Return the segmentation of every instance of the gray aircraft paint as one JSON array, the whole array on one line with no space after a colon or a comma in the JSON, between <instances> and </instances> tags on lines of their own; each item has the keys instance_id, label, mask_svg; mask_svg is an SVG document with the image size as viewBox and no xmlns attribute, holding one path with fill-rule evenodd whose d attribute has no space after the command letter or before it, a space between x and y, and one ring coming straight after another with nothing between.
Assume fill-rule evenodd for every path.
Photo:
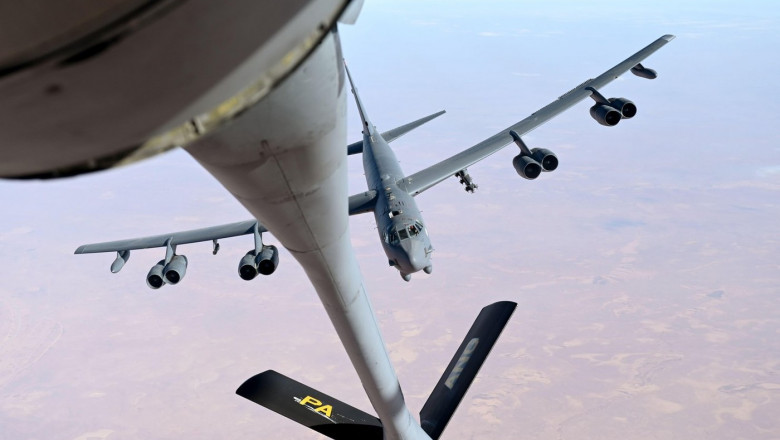
<instances>
[{"instance_id":1,"label":"gray aircraft paint","mask_svg":"<svg viewBox=\"0 0 780 440\"><path fill-rule=\"evenodd\" d=\"M640 62L673 39L673 35L664 35L617 65L595 78L589 79L562 95L556 100L527 117L473 146L451 157L406 177L401 177L393 183L392 177L387 179L388 185L383 184L382 175L403 176L392 151L387 143L443 113L439 112L380 134L375 129L369 122L374 135L364 136L363 142L350 144L347 148L348 154L357 154L362 152L366 144L372 145L371 161L364 157L368 186L372 189L350 196L347 200L347 210L350 216L371 211L378 215L377 223L381 233L381 225L387 225L384 211L395 206L406 206L409 199L404 193L415 196L496 152L515 141L521 149L521 154L531 153L520 137L538 127L579 102L590 97L597 101L608 101L597 90L629 70L639 77L654 79L657 75L653 70L642 66ZM78 248L75 253L86 253L133 250L163 246L169 238L172 244L181 244L212 240L252 233L255 224L260 232L269 230L257 220L246 221L192 230L139 238L85 245ZM267 139L260 143L260 158L266 157ZM387 200L380 208L376 207L382 193ZM369 178L369 170L381 168L387 172L377 171ZM412 218L415 213L419 219L419 210L414 213L407 209L406 214ZM393 200L386 194L389 187ZM225 161L229 155L216 161ZM403 199L393 203L400 195ZM267 117L273 121L273 114ZM243 138L237 142L246 142Z\"/></svg>"},{"instance_id":2,"label":"gray aircraft paint","mask_svg":"<svg viewBox=\"0 0 780 440\"><path fill-rule=\"evenodd\" d=\"M399 188L397 182L401 181L404 176L394 152L369 119L358 93L349 71L345 66L362 122L363 132L363 163L366 181L369 189L376 192L377 196L374 207L374 215L381 243L391 265L397 268L405 280L409 281L411 274L424 269L428 274L432 271L431 254L433 249L420 212L413 197L407 192Z\"/></svg>"},{"instance_id":3,"label":"gray aircraft paint","mask_svg":"<svg viewBox=\"0 0 780 440\"><path fill-rule=\"evenodd\" d=\"M347 212L351 214L374 211L381 234L385 228L402 225L405 214L408 220L421 218L412 197L501 149L517 138L531 131L582 100L595 96L597 90L634 67L674 37L665 35L622 62L595 78L587 80L528 117L454 156L404 178L393 152L363 114L365 167L369 190L347 198L345 139L346 92L338 33L328 35L301 66L276 89L227 127L188 146L187 151L226 187L257 219L203 229L80 247L76 253L118 251L184 243L252 233L256 230L271 230L303 267L315 288L383 425L386 439L429 439L406 407L401 389L385 348L350 242ZM656 75L643 66L631 72L646 79ZM397 207L403 207L404 214L388 216ZM398 249L386 248L391 256Z\"/></svg>"},{"instance_id":4,"label":"gray aircraft paint","mask_svg":"<svg viewBox=\"0 0 780 440\"><path fill-rule=\"evenodd\" d=\"M346 90L338 33L329 35L297 71L280 86L228 128L187 148L188 152L223 184L297 259L311 280L384 428L387 439L429 439L408 409L395 372L391 364L351 245L348 219L346 133Z\"/></svg>"}]
</instances>

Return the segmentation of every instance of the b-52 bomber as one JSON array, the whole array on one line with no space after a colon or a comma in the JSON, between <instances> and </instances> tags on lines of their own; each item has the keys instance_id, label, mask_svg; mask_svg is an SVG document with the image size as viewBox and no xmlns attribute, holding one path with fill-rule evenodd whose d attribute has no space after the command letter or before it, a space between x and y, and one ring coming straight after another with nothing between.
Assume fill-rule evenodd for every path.
<instances>
[{"instance_id":1,"label":"b-52 bomber","mask_svg":"<svg viewBox=\"0 0 780 440\"><path fill-rule=\"evenodd\" d=\"M512 163L522 178L533 179L557 167L557 156L543 149L528 149L521 137L584 99L595 100L589 114L602 125L613 126L636 115L636 105L624 98L605 98L599 90L626 71L651 80L657 74L640 63L671 40L672 35L664 35L601 75L587 80L534 113L477 144L441 162L410 175L403 175L386 144L434 115L381 134L370 124L356 95L363 124L363 142L349 146L346 150L363 153L369 188L347 200L344 107L346 81L337 31L335 27L297 70L264 98L227 126L186 146L186 150L227 188L257 219L214 227L129 240L81 246L75 253L117 252L111 271L120 271L134 249L165 247L165 257L150 270L146 283L155 288L180 282L187 268L187 258L177 253L177 245L213 240L215 254L221 238L252 234L255 246L240 259L239 274L244 280L275 271L279 260L277 248L263 243L262 233L270 229L306 271L360 379L377 417L364 412L271 370L253 376L238 389L237 394L334 439L438 439L514 309L515 303L501 301L482 310L416 419L406 404L400 384L390 361L349 240L346 211L352 214L373 211L378 220L379 232L389 259L405 278L418 270L430 270L430 243L413 197L452 176L457 176L470 192L476 188L466 168L514 142L521 150ZM420 247L402 243L418 236ZM424 255L419 261L416 253L421 249ZM404 200L399 208L392 202Z\"/></svg>"},{"instance_id":2,"label":"b-52 bomber","mask_svg":"<svg viewBox=\"0 0 780 440\"><path fill-rule=\"evenodd\" d=\"M589 114L601 125L614 126L624 119L631 119L637 114L637 106L627 98L606 98L598 90L627 71L646 79L656 79L657 73L640 62L675 37L665 35L622 62L597 77L584 82L526 118L485 140L443 161L410 175L404 175L389 143L445 112L441 111L385 132L380 133L371 122L349 71L345 66L362 124L363 140L347 146L347 154L362 154L368 190L349 197L349 215L373 212L382 245L390 266L395 267L405 281L410 281L412 274L421 270L429 274L432 270L432 244L414 197L454 175L469 193L477 188L467 168L514 142L520 151L512 163L517 173L525 179L534 180L544 172L554 171L558 166L558 157L546 148L529 148L521 137L589 96L594 102ZM253 219L224 225L133 239L83 245L76 250L75 254L109 252L116 252L117 256L110 269L114 273L118 272L129 258L131 250L162 247L166 249L165 257L157 262L149 271L146 280L149 287L157 289L166 284L176 285L185 275L187 268L187 257L176 253L178 245L200 242L212 241L214 255L219 251L219 239L243 235L254 235L254 247L239 261L238 272L243 280L253 280L258 274L271 275L279 264L278 248L263 243L262 234L268 230L258 221Z\"/></svg>"}]
</instances>

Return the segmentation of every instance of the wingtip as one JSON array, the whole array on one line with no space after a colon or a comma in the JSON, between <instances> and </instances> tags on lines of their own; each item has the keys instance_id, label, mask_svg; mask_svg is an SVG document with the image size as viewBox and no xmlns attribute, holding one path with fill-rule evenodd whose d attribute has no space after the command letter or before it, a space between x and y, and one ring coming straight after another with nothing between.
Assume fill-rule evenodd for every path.
<instances>
[{"instance_id":1,"label":"wingtip","mask_svg":"<svg viewBox=\"0 0 780 440\"><path fill-rule=\"evenodd\" d=\"M666 41L670 41L676 38L676 36L672 34L667 34L662 37L662 38L666 40Z\"/></svg>"},{"instance_id":2,"label":"wingtip","mask_svg":"<svg viewBox=\"0 0 780 440\"><path fill-rule=\"evenodd\" d=\"M74 254L82 254L85 247L85 245L81 245L83 246L79 246L75 251Z\"/></svg>"}]
</instances>

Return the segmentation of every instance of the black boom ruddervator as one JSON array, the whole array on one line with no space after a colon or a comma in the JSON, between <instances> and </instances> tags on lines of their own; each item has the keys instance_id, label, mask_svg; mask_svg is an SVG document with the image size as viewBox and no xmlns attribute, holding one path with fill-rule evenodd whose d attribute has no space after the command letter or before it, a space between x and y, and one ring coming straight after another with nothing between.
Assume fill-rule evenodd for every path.
<instances>
[{"instance_id":1,"label":"black boom ruddervator","mask_svg":"<svg viewBox=\"0 0 780 440\"><path fill-rule=\"evenodd\" d=\"M381 422L378 418L272 370L268 370L249 379L240 386L236 393L241 396L333 439L340 440L360 439L381 440L384 436ZM420 422L423 429L433 440L439 438L511 316L517 304L509 301L502 301L484 307L478 316L420 412Z\"/></svg>"}]
</instances>

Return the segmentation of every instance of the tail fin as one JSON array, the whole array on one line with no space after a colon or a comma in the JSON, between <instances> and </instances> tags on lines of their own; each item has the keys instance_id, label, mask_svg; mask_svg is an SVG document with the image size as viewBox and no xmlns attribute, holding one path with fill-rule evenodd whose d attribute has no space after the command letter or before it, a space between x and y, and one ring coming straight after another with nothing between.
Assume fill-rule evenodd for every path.
<instances>
[{"instance_id":1,"label":"tail fin","mask_svg":"<svg viewBox=\"0 0 780 440\"><path fill-rule=\"evenodd\" d=\"M373 135L374 127L370 121L360 98L356 87L353 81L349 69L344 61L345 72L346 71L349 82L350 82L351 90L354 96L361 120L363 124L363 129L364 133Z\"/></svg>"},{"instance_id":2,"label":"tail fin","mask_svg":"<svg viewBox=\"0 0 780 440\"><path fill-rule=\"evenodd\" d=\"M240 386L236 393L241 396L320 433L330 438L338 440L360 439L383 440L383 428L379 419L321 392L272 370L268 370L249 379Z\"/></svg>"},{"instance_id":3,"label":"tail fin","mask_svg":"<svg viewBox=\"0 0 780 440\"><path fill-rule=\"evenodd\" d=\"M503 301L495 303L483 308L420 412L420 420L423 430L434 440L438 439L455 411L513 312L517 304L509 301Z\"/></svg>"}]
</instances>

